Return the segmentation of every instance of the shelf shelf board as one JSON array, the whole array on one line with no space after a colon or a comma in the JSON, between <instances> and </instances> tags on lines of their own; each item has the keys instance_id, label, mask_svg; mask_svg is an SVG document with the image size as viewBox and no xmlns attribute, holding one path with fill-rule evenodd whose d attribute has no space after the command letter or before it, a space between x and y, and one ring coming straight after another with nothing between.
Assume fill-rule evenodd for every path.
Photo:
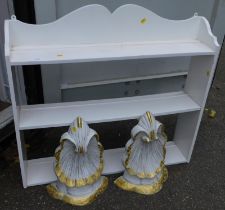
<instances>
[{"instance_id":1,"label":"shelf shelf board","mask_svg":"<svg viewBox=\"0 0 225 210\"><path fill-rule=\"evenodd\" d=\"M122 43L100 44L96 44L69 46L25 46L15 47L11 48L10 53L10 65L24 65L47 64L74 63L81 62L103 61L116 60L136 59L153 58L167 57L188 56L210 55L214 55L215 53L211 48L197 40L181 40L177 41L168 41L154 42Z\"/></svg>"},{"instance_id":2,"label":"shelf shelf board","mask_svg":"<svg viewBox=\"0 0 225 210\"><path fill-rule=\"evenodd\" d=\"M85 101L50 104L32 105L28 105L19 107L19 129L23 130L39 128L55 127L66 126L70 124L76 116L81 116L89 123L96 123L112 121L126 120L131 119L135 119L139 117L144 113L149 110L156 116L159 116L172 114L188 112L200 110L200 106L195 103L188 95L181 91L177 92L174 92L159 94L143 96L108 99Z\"/></svg>"},{"instance_id":3,"label":"shelf shelf board","mask_svg":"<svg viewBox=\"0 0 225 210\"><path fill-rule=\"evenodd\" d=\"M45 184L52 182L56 180L56 177L54 171L54 158L52 157L48 157L50 158L45 158L35 159L27 161L27 186L31 186ZM115 149L105 150L104 155L105 166L104 169L103 173L104 175L108 175L123 172L124 168L122 164L122 156L124 152L124 148L119 148ZM175 164L186 163L187 161L180 151L178 147L172 142L168 142L166 147L167 151L166 158L166 165L171 165Z\"/></svg>"}]
</instances>

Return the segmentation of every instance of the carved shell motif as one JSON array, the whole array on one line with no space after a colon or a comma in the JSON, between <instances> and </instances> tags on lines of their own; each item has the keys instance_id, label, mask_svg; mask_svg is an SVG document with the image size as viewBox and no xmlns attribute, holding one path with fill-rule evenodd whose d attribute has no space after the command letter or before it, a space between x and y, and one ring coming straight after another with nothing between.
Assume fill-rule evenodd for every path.
<instances>
[{"instance_id":1,"label":"carved shell motif","mask_svg":"<svg viewBox=\"0 0 225 210\"><path fill-rule=\"evenodd\" d=\"M55 156L55 172L60 182L64 184L69 187L79 187L91 184L98 180L101 175L103 168L103 147L98 140L98 135L94 130L89 128L88 124L79 117L71 124L71 125L68 131L62 135L60 142L60 146L56 149Z\"/></svg>"},{"instance_id":2,"label":"carved shell motif","mask_svg":"<svg viewBox=\"0 0 225 210\"><path fill-rule=\"evenodd\" d=\"M127 171L130 175L134 175L140 178L154 178L157 174L161 173L164 167L165 155L166 151L165 146L167 139L164 133L162 124L158 122L150 112L146 112L140 119L139 123L133 128L131 132L133 138L127 142L126 149L126 153L124 159L124 165Z\"/></svg>"}]
</instances>

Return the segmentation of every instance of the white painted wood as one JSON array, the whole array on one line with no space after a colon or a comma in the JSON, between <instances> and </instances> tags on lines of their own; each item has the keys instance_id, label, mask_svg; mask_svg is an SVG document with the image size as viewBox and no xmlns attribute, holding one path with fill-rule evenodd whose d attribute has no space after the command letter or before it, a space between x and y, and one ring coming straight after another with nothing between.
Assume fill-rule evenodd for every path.
<instances>
[{"instance_id":1,"label":"white painted wood","mask_svg":"<svg viewBox=\"0 0 225 210\"><path fill-rule=\"evenodd\" d=\"M6 65L8 77L11 98L12 106L14 121L16 136L18 152L20 162L20 166L23 184L24 189L25 188L27 187L26 164L24 161L26 160L25 146L24 144L23 137L19 129L18 122L19 124L19 118L16 104L16 100L15 89L13 80L12 71L9 60L9 56L7 56L7 48L6 51ZM7 30L8 26L6 23L5 28L7 32Z\"/></svg>"},{"instance_id":2,"label":"white painted wood","mask_svg":"<svg viewBox=\"0 0 225 210\"><path fill-rule=\"evenodd\" d=\"M131 119L135 119L142 115L146 110L150 110L156 116L195 111L201 109L189 96L182 92L175 92L173 93L157 94L153 95L132 97L113 99L98 100L78 102L71 102L65 103L23 106L20 107L20 116L19 129L22 130L38 128L54 127L63 126L69 125L73 120L76 116L81 116L89 123L95 123Z\"/></svg>"},{"instance_id":3,"label":"white painted wood","mask_svg":"<svg viewBox=\"0 0 225 210\"><path fill-rule=\"evenodd\" d=\"M158 75L154 75L138 77L125 78L119 79L106 80L91 82L82 83L74 84L62 84L60 89L62 90L64 89L68 89L84 87L93 86L109 84L119 83L121 82L134 81L141 80L156 79L170 77L181 76L185 76L189 73L187 72L177 72L179 73L162 74Z\"/></svg>"},{"instance_id":4,"label":"white painted wood","mask_svg":"<svg viewBox=\"0 0 225 210\"><path fill-rule=\"evenodd\" d=\"M54 159L53 157L49 158L45 158L35 159L27 161L27 186L33 186L37 185L46 184L48 183L56 180L56 177L53 169Z\"/></svg>"},{"instance_id":5,"label":"white painted wood","mask_svg":"<svg viewBox=\"0 0 225 210\"><path fill-rule=\"evenodd\" d=\"M183 155L177 146L174 142L168 142L166 145L166 153L165 164L167 165L171 165L185 163L187 162L187 160Z\"/></svg>"},{"instance_id":6,"label":"white painted wood","mask_svg":"<svg viewBox=\"0 0 225 210\"><path fill-rule=\"evenodd\" d=\"M50 24L36 25L25 24L15 19L6 21L10 24L10 33L12 34L10 50L10 60L12 65L46 64L93 61L119 60L126 59L164 57L206 55L211 55L215 54L215 48L218 44L212 33L206 18L195 16L189 19L180 21L174 21L165 19L140 6L128 4L120 7L111 14L104 6L98 5L89 5L74 11L58 20ZM89 18L89 14L92 14L92 18ZM186 33L187 29L189 33Z\"/></svg>"},{"instance_id":7,"label":"white painted wood","mask_svg":"<svg viewBox=\"0 0 225 210\"><path fill-rule=\"evenodd\" d=\"M190 69L186 83L185 88L185 92L201 107L200 111L190 113L186 114L186 113L179 115L176 127L175 135L174 140L176 144L189 163L193 150L197 136L200 124L204 110L207 98L212 81L214 76L215 70L217 63L218 55L220 50L219 46L215 46L217 52L215 56L201 56L197 58L192 58Z\"/></svg>"},{"instance_id":8,"label":"white painted wood","mask_svg":"<svg viewBox=\"0 0 225 210\"><path fill-rule=\"evenodd\" d=\"M190 161L190 155L192 152L191 146L195 143L196 136L196 130L198 130L198 122L200 118L200 111L195 111L197 112L185 113L181 114L178 116L175 133L174 137L174 141L176 145L179 149L180 151L187 160Z\"/></svg>"},{"instance_id":9,"label":"white painted wood","mask_svg":"<svg viewBox=\"0 0 225 210\"><path fill-rule=\"evenodd\" d=\"M212 69L212 68L214 61L214 56L200 56L197 58L192 58L190 66L190 68L185 87L185 92L189 94L194 101L202 107L203 105L204 107L204 101L206 98L208 94L207 89L210 79L212 79L212 75L214 75L214 69Z\"/></svg>"},{"instance_id":10,"label":"white painted wood","mask_svg":"<svg viewBox=\"0 0 225 210\"><path fill-rule=\"evenodd\" d=\"M13 43L14 47L31 46L53 46L57 44L61 46L66 45L93 44L133 42L152 41L159 41L198 40L202 41L198 35L199 29L199 24L202 24L204 28L206 23L204 18L196 16L186 20L175 21L162 18L149 10L137 5L128 4L117 8L112 14L106 7L99 5L90 5L80 8L49 24L37 25L32 25L23 23L17 20L11 20L10 25L13 29ZM210 29L205 36L211 36ZM146 21L141 22L144 18Z\"/></svg>"},{"instance_id":11,"label":"white painted wood","mask_svg":"<svg viewBox=\"0 0 225 210\"><path fill-rule=\"evenodd\" d=\"M165 91L169 92L180 91L185 83L185 76L169 77L168 78L154 79L154 77L166 74L171 74L171 76L176 73L188 72L190 61L190 57L175 57L171 58L164 58L133 60L128 60L100 62L92 62L60 65L62 69L61 82L64 85L69 85L70 89L61 89L62 101L66 102L84 100L91 100L122 97L137 96L136 91L138 91L140 95L144 95L164 93ZM122 79L126 80L126 78L130 78L129 83L116 83L104 85L99 81L105 81L118 80ZM80 88L72 88L72 86L77 84L79 85L84 83L89 85L99 83L101 84L97 86L88 86ZM48 83L48 87L47 91L57 92L52 90L52 83ZM133 78L145 79L149 78L152 80L145 80L133 81Z\"/></svg>"},{"instance_id":12,"label":"white painted wood","mask_svg":"<svg viewBox=\"0 0 225 210\"><path fill-rule=\"evenodd\" d=\"M132 60L128 60L100 62L93 62L70 64L66 64L60 65L62 68L61 80L62 84L73 84L93 82L116 79L132 78L137 77L145 77L166 74L183 72L187 72L189 68L190 62L190 57L175 57L171 58L167 58ZM50 85L47 87L50 88Z\"/></svg>"},{"instance_id":13,"label":"white painted wood","mask_svg":"<svg viewBox=\"0 0 225 210\"><path fill-rule=\"evenodd\" d=\"M124 169L122 162L122 156L124 152L124 148L116 148L118 149L113 149L105 150L104 153L104 167L103 174L106 175L114 174L115 173L119 173L123 171Z\"/></svg>"},{"instance_id":14,"label":"white painted wood","mask_svg":"<svg viewBox=\"0 0 225 210\"><path fill-rule=\"evenodd\" d=\"M200 26L201 30L198 31L198 39L202 41L200 42L206 43L207 43L207 44L215 53L215 55L218 54L219 49L220 51L220 46L217 40L217 37L214 36L211 30L210 25L206 18L202 17L202 21L200 22ZM207 33L207 37L206 35Z\"/></svg>"},{"instance_id":15,"label":"white painted wood","mask_svg":"<svg viewBox=\"0 0 225 210\"><path fill-rule=\"evenodd\" d=\"M184 40L182 41L175 41L153 42L145 42L113 44L84 45L70 46L72 47L62 46L55 46L45 47L40 46L28 48L14 48L11 52L10 61L12 65L21 65L44 64L56 64L84 62L100 61L121 60L132 59L155 58L185 56L210 55L214 55L216 53L207 46L198 41Z\"/></svg>"},{"instance_id":16,"label":"white painted wood","mask_svg":"<svg viewBox=\"0 0 225 210\"><path fill-rule=\"evenodd\" d=\"M93 86L84 87L80 88L66 89L62 90L62 98L64 102L81 101L93 100L97 100L129 97L151 95L182 91L186 80L186 76L179 76L175 77L169 77L157 79L144 80L127 82Z\"/></svg>"},{"instance_id":17,"label":"white painted wood","mask_svg":"<svg viewBox=\"0 0 225 210\"><path fill-rule=\"evenodd\" d=\"M53 156L48 158L43 158L31 160L27 161L27 185L30 186L45 184L52 182L56 180L56 177L54 171L54 160ZM119 149L115 149L105 150L104 155L104 169L103 174L106 175L118 173L119 173L125 170L122 164L122 157L124 150L124 148L117 148ZM166 165L178 164L187 162L187 161L181 153L176 145L172 142L171 142L167 144Z\"/></svg>"}]
</instances>

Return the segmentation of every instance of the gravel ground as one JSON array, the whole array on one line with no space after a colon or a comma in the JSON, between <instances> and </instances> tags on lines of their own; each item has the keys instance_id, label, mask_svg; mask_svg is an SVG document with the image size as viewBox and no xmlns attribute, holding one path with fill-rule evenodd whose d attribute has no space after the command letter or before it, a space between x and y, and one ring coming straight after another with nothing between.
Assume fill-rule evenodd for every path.
<instances>
[{"instance_id":1,"label":"gravel ground","mask_svg":"<svg viewBox=\"0 0 225 210\"><path fill-rule=\"evenodd\" d=\"M145 196L126 192L116 188L113 182L120 174L110 176L110 183L106 192L93 203L84 207L74 207L52 199L47 194L45 186L37 186L24 189L23 190L18 161L15 159L16 153L15 148L8 151L7 158L9 162L8 166L0 171L0 209L7 210L11 210L18 209L22 210L43 209L85 209L141 209L165 209L169 210L192 209L204 210L211 209L225 209L225 126L224 122L225 116L225 60L225 51L224 49L217 69L216 77L210 91L206 107L215 109L218 116L214 119L210 119L205 112L201 125L190 164L182 164L168 167L169 173L169 177L162 190L158 194L151 196ZM121 130L121 124L118 123L113 126L107 126L103 128L106 133L116 129ZM127 123L127 129L122 128L123 132L129 134L129 129L135 123L132 121ZM124 139L124 133L120 139Z\"/></svg>"}]
</instances>

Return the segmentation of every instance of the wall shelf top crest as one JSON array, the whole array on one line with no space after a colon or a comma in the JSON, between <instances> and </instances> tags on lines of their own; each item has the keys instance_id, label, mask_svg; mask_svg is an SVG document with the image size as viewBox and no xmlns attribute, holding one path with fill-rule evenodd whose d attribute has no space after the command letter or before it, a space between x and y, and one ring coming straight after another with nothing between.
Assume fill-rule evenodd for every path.
<instances>
[{"instance_id":1,"label":"wall shelf top crest","mask_svg":"<svg viewBox=\"0 0 225 210\"><path fill-rule=\"evenodd\" d=\"M5 51L12 65L48 64L59 63L69 63L95 61L118 60L128 59L147 58L182 56L213 55L219 47L217 40L212 33L208 22L204 17L194 16L186 20L170 20L160 17L149 10L141 6L129 4L121 6L112 13L108 9L101 5L94 4L80 8L59 19L54 22L48 24L38 25L27 24L20 21L14 17L10 20L6 20L5 25L6 40L5 45Z\"/></svg>"}]
</instances>

